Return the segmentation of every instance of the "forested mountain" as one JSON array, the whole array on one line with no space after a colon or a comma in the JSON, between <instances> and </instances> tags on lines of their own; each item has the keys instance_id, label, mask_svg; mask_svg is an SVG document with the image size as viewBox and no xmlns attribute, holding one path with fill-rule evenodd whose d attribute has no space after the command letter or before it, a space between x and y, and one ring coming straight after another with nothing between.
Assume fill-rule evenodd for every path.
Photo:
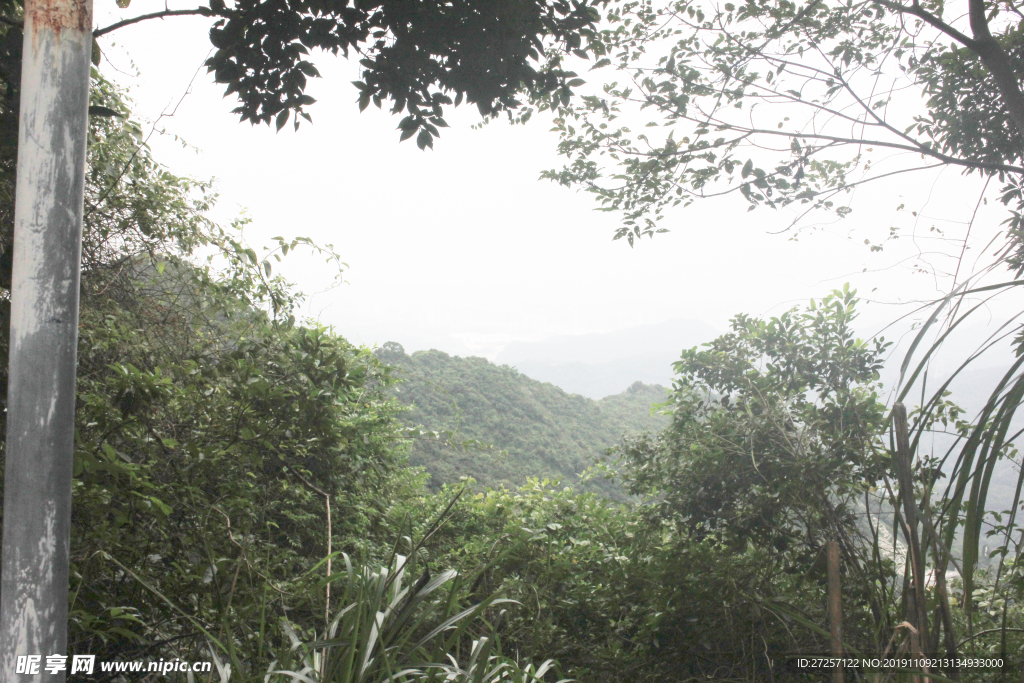
<instances>
[{"instance_id":1,"label":"forested mountain","mask_svg":"<svg viewBox=\"0 0 1024 683\"><path fill-rule=\"evenodd\" d=\"M666 388L636 382L624 392L597 400L566 392L552 384L539 382L506 365L497 365L478 357L462 358L434 350L406 354L400 344L389 342L377 351L379 359L395 368L400 382L393 390L399 401L409 409L402 418L409 427L421 426L429 432L451 433L448 438L423 437L413 441L409 464L425 467L431 476L430 486L435 488L469 475L485 486L519 486L529 477L560 479L565 484L577 484L580 476L605 450L618 444L624 435L659 431L667 425L666 417L652 413L652 405L668 400ZM583 483L585 489L614 493L618 490L603 478ZM494 448L452 445L465 440L478 440Z\"/></svg>"}]
</instances>

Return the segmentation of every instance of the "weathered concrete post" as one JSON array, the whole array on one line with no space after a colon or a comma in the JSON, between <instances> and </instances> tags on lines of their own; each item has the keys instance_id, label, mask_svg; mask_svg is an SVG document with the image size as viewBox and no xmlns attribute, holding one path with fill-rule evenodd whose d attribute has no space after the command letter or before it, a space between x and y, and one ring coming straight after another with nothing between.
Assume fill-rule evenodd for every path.
<instances>
[{"instance_id":1,"label":"weathered concrete post","mask_svg":"<svg viewBox=\"0 0 1024 683\"><path fill-rule=\"evenodd\" d=\"M65 671L52 676L44 671L47 655L66 654L67 632L69 540L81 242L91 44L92 0L25 0L25 11L12 284L9 378L0 608L0 663L3 681L64 681ZM16 673L17 655L43 655L38 673Z\"/></svg>"}]
</instances>

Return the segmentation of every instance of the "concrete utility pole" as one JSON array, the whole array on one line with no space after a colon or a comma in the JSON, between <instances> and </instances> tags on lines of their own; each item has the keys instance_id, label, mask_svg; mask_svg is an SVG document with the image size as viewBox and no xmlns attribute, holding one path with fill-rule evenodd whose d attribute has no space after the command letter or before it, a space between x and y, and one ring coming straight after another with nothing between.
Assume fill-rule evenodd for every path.
<instances>
[{"instance_id":1,"label":"concrete utility pole","mask_svg":"<svg viewBox=\"0 0 1024 683\"><path fill-rule=\"evenodd\" d=\"M92 0L25 0L25 12L13 262L2 559L0 593L0 679L6 683L17 681L64 681L66 671L51 675L45 671L46 655L66 655L70 516L81 243L92 27ZM38 671L15 673L18 655L42 655Z\"/></svg>"}]
</instances>

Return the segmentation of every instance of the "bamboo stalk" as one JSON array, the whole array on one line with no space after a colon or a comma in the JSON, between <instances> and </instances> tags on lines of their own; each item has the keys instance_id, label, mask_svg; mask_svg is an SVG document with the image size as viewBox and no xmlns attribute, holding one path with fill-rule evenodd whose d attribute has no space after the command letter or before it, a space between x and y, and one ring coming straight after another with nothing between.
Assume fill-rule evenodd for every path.
<instances>
[{"instance_id":1,"label":"bamboo stalk","mask_svg":"<svg viewBox=\"0 0 1024 683\"><path fill-rule=\"evenodd\" d=\"M911 554L911 566L914 596L916 605L916 626L920 643L924 644L928 643L924 564L918 529L918 514L913 485L912 466L912 456L909 443L909 433L906 410L902 403L896 403L893 410L896 436L898 473L904 508L904 514L909 533L909 550Z\"/></svg>"},{"instance_id":2,"label":"bamboo stalk","mask_svg":"<svg viewBox=\"0 0 1024 683\"><path fill-rule=\"evenodd\" d=\"M909 533L908 538L912 579L912 595L914 608L911 614L916 623L916 633L912 632L911 641L912 649L920 656L929 643L927 605L925 587L925 567L918 530L918 513L913 483L912 466L912 455L910 447L907 415L905 406L901 403L896 403L893 408L894 424L897 448L896 461L905 518Z\"/></svg>"},{"instance_id":3,"label":"bamboo stalk","mask_svg":"<svg viewBox=\"0 0 1024 683\"><path fill-rule=\"evenodd\" d=\"M327 556L326 571L328 579L326 584L325 607L325 639L330 637L326 632L330 625L330 590L331 586L330 577L332 573L332 526L330 500L330 494L324 493L326 504L327 538Z\"/></svg>"},{"instance_id":4,"label":"bamboo stalk","mask_svg":"<svg viewBox=\"0 0 1024 683\"><path fill-rule=\"evenodd\" d=\"M330 578L332 571L332 526L330 500L330 495L323 491L326 503L327 532L327 561L326 566L327 578L325 592L325 625L324 640L330 640L330 595L331 583ZM323 681L325 676L327 664L328 649L325 647L322 652L322 658L320 676L320 680Z\"/></svg>"}]
</instances>

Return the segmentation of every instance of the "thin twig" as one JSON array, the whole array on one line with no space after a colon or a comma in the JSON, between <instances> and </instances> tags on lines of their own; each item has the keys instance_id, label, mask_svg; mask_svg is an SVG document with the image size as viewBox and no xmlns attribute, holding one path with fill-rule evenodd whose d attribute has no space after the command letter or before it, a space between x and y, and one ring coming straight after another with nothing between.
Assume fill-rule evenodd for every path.
<instances>
[{"instance_id":1,"label":"thin twig","mask_svg":"<svg viewBox=\"0 0 1024 683\"><path fill-rule=\"evenodd\" d=\"M1015 632L1024 633L1024 629L1016 628L994 628L996 629L991 629L980 631L965 639L958 644L958 648L970 641L980 636L991 633Z\"/></svg>"},{"instance_id":2,"label":"thin twig","mask_svg":"<svg viewBox=\"0 0 1024 683\"><path fill-rule=\"evenodd\" d=\"M988 176L980 194L971 218L968 224L967 232L964 239L961 252L957 262L957 267L954 276L953 284L951 289L955 289L957 279L972 227L978 211L983 200L992 176Z\"/></svg>"}]
</instances>

